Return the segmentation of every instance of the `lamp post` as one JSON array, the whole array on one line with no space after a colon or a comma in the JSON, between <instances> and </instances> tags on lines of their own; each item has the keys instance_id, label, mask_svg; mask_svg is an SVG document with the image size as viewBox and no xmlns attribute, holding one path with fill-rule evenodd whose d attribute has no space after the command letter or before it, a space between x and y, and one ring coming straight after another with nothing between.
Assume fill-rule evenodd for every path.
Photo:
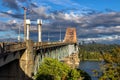
<instances>
[{"instance_id":1,"label":"lamp post","mask_svg":"<svg viewBox=\"0 0 120 80\"><path fill-rule=\"evenodd\" d=\"M60 40L59 40L61 43L61 26L60 29Z\"/></svg>"},{"instance_id":2,"label":"lamp post","mask_svg":"<svg viewBox=\"0 0 120 80\"><path fill-rule=\"evenodd\" d=\"M50 40L49 35L49 31L48 34L48 43Z\"/></svg>"},{"instance_id":3,"label":"lamp post","mask_svg":"<svg viewBox=\"0 0 120 80\"><path fill-rule=\"evenodd\" d=\"M19 29L18 38L19 43L20 41L20 27L19 25Z\"/></svg>"},{"instance_id":4,"label":"lamp post","mask_svg":"<svg viewBox=\"0 0 120 80\"><path fill-rule=\"evenodd\" d=\"M27 8L23 7L22 7L24 10L24 41L26 41L26 35L27 37L26 28L26 14Z\"/></svg>"}]
</instances>

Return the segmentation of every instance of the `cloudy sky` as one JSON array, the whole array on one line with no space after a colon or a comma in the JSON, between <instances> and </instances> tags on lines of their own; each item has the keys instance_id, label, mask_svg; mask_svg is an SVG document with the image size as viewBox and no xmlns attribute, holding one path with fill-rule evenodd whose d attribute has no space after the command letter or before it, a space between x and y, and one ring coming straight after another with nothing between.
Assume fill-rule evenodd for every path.
<instances>
[{"instance_id":1,"label":"cloudy sky","mask_svg":"<svg viewBox=\"0 0 120 80\"><path fill-rule=\"evenodd\" d=\"M27 15L27 19L28 17L31 21L30 35L31 39L36 41L37 39L37 22L36 24L37 19L41 19L43 20L42 31L42 37L43 41L47 41L49 37L50 42L51 41L58 41L60 38L60 30L61 28L62 41L64 38L65 31L67 27L74 27L77 29L77 33L78 41L94 41L104 43L120 43L120 0L0 0L0 41L4 41L17 40L17 37L19 33L19 27L20 29L20 35L22 40L23 38L23 14L24 12L22 7L24 7L28 8Z\"/></svg>"}]
</instances>

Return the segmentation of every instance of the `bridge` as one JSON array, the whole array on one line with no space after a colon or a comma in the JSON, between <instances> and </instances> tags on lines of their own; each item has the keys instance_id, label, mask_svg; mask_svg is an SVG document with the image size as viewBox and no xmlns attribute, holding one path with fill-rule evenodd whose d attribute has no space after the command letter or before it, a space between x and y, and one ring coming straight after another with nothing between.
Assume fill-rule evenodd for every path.
<instances>
[{"instance_id":1,"label":"bridge","mask_svg":"<svg viewBox=\"0 0 120 80\"><path fill-rule=\"evenodd\" d=\"M44 58L49 57L54 58L60 60L64 58L65 57L69 56L73 53L77 53L78 49L77 44L76 29L74 28L69 28L66 30L66 34L64 39L63 42L41 42L39 36L39 40L38 42L34 42L28 38L29 39L24 42L18 42L8 43L10 42L4 43L5 42L0 43L0 80L33 80L33 76L37 73L39 65L40 65Z\"/></svg>"}]
</instances>

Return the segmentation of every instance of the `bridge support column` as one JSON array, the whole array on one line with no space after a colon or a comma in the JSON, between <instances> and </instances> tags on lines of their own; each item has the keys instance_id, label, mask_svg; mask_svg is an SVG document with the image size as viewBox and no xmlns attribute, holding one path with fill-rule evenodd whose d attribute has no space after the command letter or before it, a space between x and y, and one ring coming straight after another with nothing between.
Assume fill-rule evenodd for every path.
<instances>
[{"instance_id":1,"label":"bridge support column","mask_svg":"<svg viewBox=\"0 0 120 80\"><path fill-rule=\"evenodd\" d=\"M34 56L33 51L34 53L33 48L33 42L29 40L28 41L27 39L26 44L27 49L26 50L23 54L20 59L20 66L21 68L24 72L26 74L24 78L23 76L23 79L20 80L32 80L33 73L34 63L34 57L33 59Z\"/></svg>"},{"instance_id":2,"label":"bridge support column","mask_svg":"<svg viewBox=\"0 0 120 80\"><path fill-rule=\"evenodd\" d=\"M30 20L28 19L26 20L27 32L27 40L29 40L29 36L30 26Z\"/></svg>"},{"instance_id":3,"label":"bridge support column","mask_svg":"<svg viewBox=\"0 0 120 80\"><path fill-rule=\"evenodd\" d=\"M42 20L37 19L39 20L37 20L38 28L38 42L41 42L41 32Z\"/></svg>"}]
</instances>

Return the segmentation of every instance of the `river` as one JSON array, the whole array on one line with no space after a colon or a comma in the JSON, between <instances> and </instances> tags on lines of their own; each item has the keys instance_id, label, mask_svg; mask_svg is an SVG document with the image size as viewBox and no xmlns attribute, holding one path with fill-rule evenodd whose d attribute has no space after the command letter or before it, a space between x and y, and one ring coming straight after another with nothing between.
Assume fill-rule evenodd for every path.
<instances>
[{"instance_id":1,"label":"river","mask_svg":"<svg viewBox=\"0 0 120 80\"><path fill-rule=\"evenodd\" d=\"M86 72L90 75L92 80L98 80L98 76L95 76L94 70L95 71L96 70L100 73L100 62L98 61L81 61L79 67L80 69L85 71ZM100 74L98 75L100 76Z\"/></svg>"}]
</instances>

